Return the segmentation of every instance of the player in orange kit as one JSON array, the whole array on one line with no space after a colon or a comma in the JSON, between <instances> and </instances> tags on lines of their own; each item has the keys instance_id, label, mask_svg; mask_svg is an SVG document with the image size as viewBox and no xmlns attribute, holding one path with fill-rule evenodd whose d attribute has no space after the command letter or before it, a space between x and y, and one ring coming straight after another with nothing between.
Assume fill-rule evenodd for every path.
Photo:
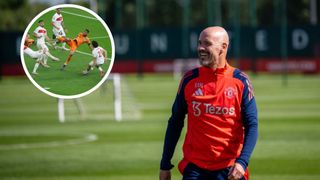
<instances>
[{"instance_id":1,"label":"player in orange kit","mask_svg":"<svg viewBox=\"0 0 320 180\"><path fill-rule=\"evenodd\" d=\"M201 67L196 68L186 73L181 81L176 98L172 107L172 114L168 122L160 168L160 180L167 180L171 179L171 174L170 170L173 166L170 162L183 127L186 114L188 118L188 125L183 147L183 158L180 162L178 167L183 176L183 180L248 180L249 176L247 167L257 140L258 130L258 121L256 103L251 84L246 74L228 64L226 59L229 43L229 36L225 29L221 27L216 26L204 29L199 36L198 45L198 54Z\"/></svg>"},{"instance_id":2,"label":"player in orange kit","mask_svg":"<svg viewBox=\"0 0 320 180\"><path fill-rule=\"evenodd\" d=\"M64 37L60 37L56 39L61 42L66 42L70 48L70 52L67 59L61 68L61 70L64 70L65 68L70 62L74 53L76 52L76 49L82 44L86 42L91 50L93 49L91 45L90 40L88 37L89 31L88 29L85 29L83 32L78 34L76 38L72 39L71 39Z\"/></svg>"}]
</instances>

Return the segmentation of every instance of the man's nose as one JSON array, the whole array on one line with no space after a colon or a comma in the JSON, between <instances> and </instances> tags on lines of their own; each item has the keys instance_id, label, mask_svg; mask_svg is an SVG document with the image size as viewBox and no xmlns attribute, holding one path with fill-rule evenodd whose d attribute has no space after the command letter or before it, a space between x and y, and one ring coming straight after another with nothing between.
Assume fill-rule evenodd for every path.
<instances>
[{"instance_id":1,"label":"man's nose","mask_svg":"<svg viewBox=\"0 0 320 180\"><path fill-rule=\"evenodd\" d=\"M198 51L203 50L205 50L204 46L200 44L198 46Z\"/></svg>"}]
</instances>

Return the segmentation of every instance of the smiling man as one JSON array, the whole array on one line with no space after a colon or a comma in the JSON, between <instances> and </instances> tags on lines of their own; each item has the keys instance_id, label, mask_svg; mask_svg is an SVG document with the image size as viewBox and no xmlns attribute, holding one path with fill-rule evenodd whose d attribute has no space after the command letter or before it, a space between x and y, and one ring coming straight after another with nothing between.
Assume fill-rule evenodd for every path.
<instances>
[{"instance_id":1,"label":"smiling man","mask_svg":"<svg viewBox=\"0 0 320 180\"><path fill-rule=\"evenodd\" d=\"M258 126L257 109L252 87L247 75L228 64L226 59L229 43L229 38L227 33L224 28L216 26L204 29L199 36L198 47L198 54L201 67L191 70L185 74L181 81L172 109L172 114L168 122L165 138L163 152L160 167L160 180L167 180L171 179L171 174L170 170L173 166L171 162L172 157L183 127L185 115L188 115L188 125L183 147L183 158L180 162L178 167L183 176L183 180L233 180L248 180L248 168L249 161L257 140L258 130Z\"/></svg>"}]
</instances>

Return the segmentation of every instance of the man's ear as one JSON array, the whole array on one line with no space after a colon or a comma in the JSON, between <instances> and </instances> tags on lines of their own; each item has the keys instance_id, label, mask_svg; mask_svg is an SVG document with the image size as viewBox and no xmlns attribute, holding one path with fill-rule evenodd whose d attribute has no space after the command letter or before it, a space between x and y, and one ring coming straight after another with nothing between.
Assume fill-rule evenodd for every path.
<instances>
[{"instance_id":1,"label":"man's ear","mask_svg":"<svg viewBox=\"0 0 320 180\"><path fill-rule=\"evenodd\" d=\"M227 43L222 43L222 47L219 53L220 56L223 52L223 51L227 51L228 46Z\"/></svg>"},{"instance_id":2,"label":"man's ear","mask_svg":"<svg viewBox=\"0 0 320 180\"><path fill-rule=\"evenodd\" d=\"M226 50L228 47L227 43L222 43L222 48Z\"/></svg>"}]
</instances>

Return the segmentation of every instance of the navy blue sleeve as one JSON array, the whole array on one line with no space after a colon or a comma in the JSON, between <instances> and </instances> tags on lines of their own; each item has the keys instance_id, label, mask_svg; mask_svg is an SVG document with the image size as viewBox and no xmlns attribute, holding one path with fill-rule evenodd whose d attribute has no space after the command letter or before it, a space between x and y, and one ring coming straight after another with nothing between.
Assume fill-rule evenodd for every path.
<instances>
[{"instance_id":1,"label":"navy blue sleeve","mask_svg":"<svg viewBox=\"0 0 320 180\"><path fill-rule=\"evenodd\" d=\"M175 99L174 103L172 107L172 114L168 121L168 123L165 137L162 157L160 165L160 169L165 170L169 170L174 167L171 163L171 160L173 156L175 148L181 134L182 129L184 125L184 120L187 113L187 104L185 100L184 91L186 84L193 78L197 75L197 69L188 72L181 81L178 92Z\"/></svg>"},{"instance_id":2,"label":"navy blue sleeve","mask_svg":"<svg viewBox=\"0 0 320 180\"><path fill-rule=\"evenodd\" d=\"M256 103L253 92L253 89L251 84L247 76L243 73L238 70L238 74L236 71L236 78L238 78L243 82L244 86L242 97L241 110L244 127L245 134L244 135L244 142L242 150L240 155L237 159L236 162L240 163L243 167L245 169L246 169L249 163L250 158L256 144L258 135L258 119Z\"/></svg>"},{"instance_id":3,"label":"navy blue sleeve","mask_svg":"<svg viewBox=\"0 0 320 180\"><path fill-rule=\"evenodd\" d=\"M181 93L177 95L175 101L172 108L172 114L170 118L169 119L165 137L162 158L160 166L160 169L165 170L169 170L173 167L175 167L171 164L171 160L174 153L175 148L180 136L182 129L184 125L184 121L185 115L187 111L186 108L186 104L184 98Z\"/></svg>"}]
</instances>

